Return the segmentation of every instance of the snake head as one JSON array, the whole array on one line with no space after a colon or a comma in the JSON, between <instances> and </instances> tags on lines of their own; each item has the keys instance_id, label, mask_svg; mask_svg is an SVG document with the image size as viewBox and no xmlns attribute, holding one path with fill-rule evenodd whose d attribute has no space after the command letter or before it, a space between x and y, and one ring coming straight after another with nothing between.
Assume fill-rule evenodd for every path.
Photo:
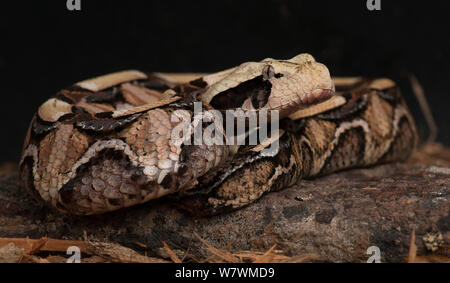
<instances>
[{"instance_id":1,"label":"snake head","mask_svg":"<svg viewBox=\"0 0 450 283\"><path fill-rule=\"evenodd\" d=\"M326 66L318 62L309 54L304 53L287 60L279 60L268 58L258 62L248 62L231 69L203 77L203 80L210 86L202 96L202 100L217 109L229 109L240 108L244 110L280 110L280 118L284 118L295 111L326 100L334 95L335 88L329 72Z\"/></svg>"}]
</instances>

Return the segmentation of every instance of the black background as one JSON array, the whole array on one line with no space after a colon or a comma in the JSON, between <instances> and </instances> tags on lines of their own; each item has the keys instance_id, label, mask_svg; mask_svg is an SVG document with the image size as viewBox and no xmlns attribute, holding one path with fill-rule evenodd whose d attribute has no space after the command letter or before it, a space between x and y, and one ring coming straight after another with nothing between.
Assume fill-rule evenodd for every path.
<instances>
[{"instance_id":1,"label":"black background","mask_svg":"<svg viewBox=\"0 0 450 283\"><path fill-rule=\"evenodd\" d=\"M0 44L1 142L0 161L17 161L28 124L38 106L59 89L86 78L123 69L135 68L148 71L183 72L213 72L247 61L254 61L269 57L280 59L290 58L301 52L311 53L319 61L327 65L333 76L388 76L398 83L414 114L422 138L426 137L427 128L408 81L408 74L416 75L424 89L440 130L438 141L450 146L449 111L450 40L449 31L449 6L446 1L393 1L381 0L381 11L368 11L365 0L353 1L287 1L282 0L260 1L110 1L81 0L82 11L67 11L66 0L50 1L27 1L3 0L0 6Z\"/></svg>"}]
</instances>

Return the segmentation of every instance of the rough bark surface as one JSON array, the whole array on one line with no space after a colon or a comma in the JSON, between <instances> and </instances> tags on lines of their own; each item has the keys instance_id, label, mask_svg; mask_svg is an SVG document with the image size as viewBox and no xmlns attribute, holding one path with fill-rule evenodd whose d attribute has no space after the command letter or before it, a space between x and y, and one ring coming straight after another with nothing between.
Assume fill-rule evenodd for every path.
<instances>
[{"instance_id":1,"label":"rough bark surface","mask_svg":"<svg viewBox=\"0 0 450 283\"><path fill-rule=\"evenodd\" d=\"M34 201L20 183L17 172L6 165L0 168L0 237L26 237L34 239L45 237L60 239L83 240L85 232L89 240L118 243L148 255L166 257L163 241L182 259L187 251L188 258L201 261L210 255L195 233L214 247L222 249L264 251L275 245L287 255L317 254L319 261L344 262L364 262L368 259L367 250L370 246L380 247L382 262L403 262L408 256L411 234L414 228L418 254L431 254L423 238L443 239L434 243L438 248L435 252L448 257L448 246L450 235L450 203L449 199L450 173L450 150L434 145L430 145L414 155L408 163L379 165L371 168L349 170L310 180L301 180L294 186L278 192L269 193L256 203L232 213L206 218L192 217L173 206L171 199L156 200L139 206L97 216L80 217L61 214Z\"/></svg>"}]
</instances>

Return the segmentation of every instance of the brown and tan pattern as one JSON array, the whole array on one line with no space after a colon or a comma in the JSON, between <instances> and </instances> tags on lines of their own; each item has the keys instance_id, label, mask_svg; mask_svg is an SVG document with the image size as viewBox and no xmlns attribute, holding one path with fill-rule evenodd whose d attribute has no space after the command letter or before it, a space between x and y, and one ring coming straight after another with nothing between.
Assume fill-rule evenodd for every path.
<instances>
[{"instance_id":1,"label":"brown and tan pattern","mask_svg":"<svg viewBox=\"0 0 450 283\"><path fill-rule=\"evenodd\" d=\"M178 205L196 214L214 214L250 204L268 192L281 189L294 183L300 178L308 178L348 168L407 159L416 143L416 132L413 120L394 83L390 79L337 78L333 81L324 65L317 63L310 54L301 54L289 60L266 59L260 62L248 62L234 68L181 83L169 75L147 74L137 71L124 71L84 81L63 90L43 104L33 118L25 143L20 166L22 179L33 195L63 212L85 215L105 212L141 203L170 194L174 196ZM202 102L205 109L280 110L280 132L257 145L236 147L216 144L184 145L184 141L197 128L193 102ZM183 137L172 136L173 130L183 128L190 134ZM280 146L272 151L262 150L277 141ZM207 122L200 130L204 132L214 122ZM215 127L226 136L224 129L214 123Z\"/></svg>"},{"instance_id":2,"label":"brown and tan pattern","mask_svg":"<svg viewBox=\"0 0 450 283\"><path fill-rule=\"evenodd\" d=\"M344 93L337 93L346 97L357 96L366 98L363 106L355 102L356 111L348 111L349 105L344 105L339 108L323 113L323 117L313 116L303 120L303 126L296 130L290 130L280 137L280 146L278 151L269 156L250 151L237 156L211 171L207 175L200 179L201 184L191 191L180 201L179 205L186 209L195 213L214 214L244 206L261 197L264 193L281 189L294 183L300 178L310 178L349 168L368 166L381 163L406 160L412 152L417 142L417 136L414 122L403 100L395 95L390 94L392 85L385 89L375 89L369 79L364 81L367 86L362 89L352 86Z\"/></svg>"}]
</instances>

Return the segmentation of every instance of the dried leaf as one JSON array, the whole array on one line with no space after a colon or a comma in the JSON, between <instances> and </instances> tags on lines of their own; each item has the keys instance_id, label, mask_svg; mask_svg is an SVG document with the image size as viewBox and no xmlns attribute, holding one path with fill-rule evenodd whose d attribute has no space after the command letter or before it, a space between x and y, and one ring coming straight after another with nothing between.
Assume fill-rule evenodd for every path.
<instances>
[{"instance_id":1,"label":"dried leaf","mask_svg":"<svg viewBox=\"0 0 450 283\"><path fill-rule=\"evenodd\" d=\"M171 260L176 263L180 263L182 262L174 252L174 251L170 249L165 241L163 241L164 250L169 254Z\"/></svg>"}]
</instances>

